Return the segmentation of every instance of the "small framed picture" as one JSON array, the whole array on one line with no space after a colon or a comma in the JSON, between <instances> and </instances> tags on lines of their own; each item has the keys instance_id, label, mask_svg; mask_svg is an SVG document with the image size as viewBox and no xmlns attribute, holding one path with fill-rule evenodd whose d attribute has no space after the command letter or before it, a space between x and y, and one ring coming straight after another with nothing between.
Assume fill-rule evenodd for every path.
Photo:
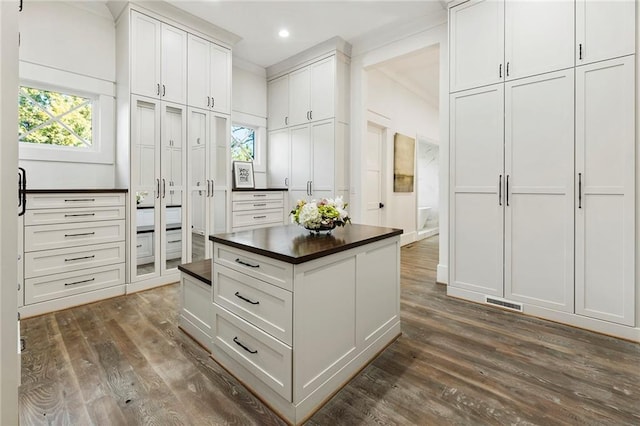
<instances>
[{"instance_id":1,"label":"small framed picture","mask_svg":"<svg viewBox=\"0 0 640 426\"><path fill-rule=\"evenodd\" d=\"M243 188L251 189L255 188L254 178L253 163L244 161L234 161L233 166L234 188L239 189L245 189Z\"/></svg>"}]
</instances>

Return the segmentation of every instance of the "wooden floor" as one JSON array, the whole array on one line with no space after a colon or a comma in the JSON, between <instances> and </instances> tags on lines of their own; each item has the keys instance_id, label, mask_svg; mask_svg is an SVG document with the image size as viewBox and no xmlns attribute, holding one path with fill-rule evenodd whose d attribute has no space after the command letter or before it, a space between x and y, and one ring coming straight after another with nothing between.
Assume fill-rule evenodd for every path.
<instances>
[{"instance_id":1,"label":"wooden floor","mask_svg":"<svg viewBox=\"0 0 640 426\"><path fill-rule=\"evenodd\" d=\"M367 367L308 421L312 425L418 424L423 425L537 424L610 425L640 425L640 345L537 319L446 297L444 286L434 284L438 241L436 237L402 248L402 336ZM22 386L20 390L20 419L22 425L132 425L283 424L281 420L206 355L208 354L177 328L178 285L173 285L21 321L27 348L22 357Z\"/></svg>"}]
</instances>

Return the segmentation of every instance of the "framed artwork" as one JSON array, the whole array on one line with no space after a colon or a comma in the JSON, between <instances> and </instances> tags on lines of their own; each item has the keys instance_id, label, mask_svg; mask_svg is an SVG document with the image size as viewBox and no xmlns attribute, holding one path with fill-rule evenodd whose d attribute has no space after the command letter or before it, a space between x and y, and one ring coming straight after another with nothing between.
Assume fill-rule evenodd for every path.
<instances>
[{"instance_id":1,"label":"framed artwork","mask_svg":"<svg viewBox=\"0 0 640 426\"><path fill-rule=\"evenodd\" d=\"M253 166L253 162L241 161L233 161L233 181L235 189L254 189L255 187Z\"/></svg>"},{"instance_id":2,"label":"framed artwork","mask_svg":"<svg viewBox=\"0 0 640 426\"><path fill-rule=\"evenodd\" d=\"M397 133L394 136L394 175L393 192L414 192L415 151L415 139L408 136Z\"/></svg>"}]
</instances>

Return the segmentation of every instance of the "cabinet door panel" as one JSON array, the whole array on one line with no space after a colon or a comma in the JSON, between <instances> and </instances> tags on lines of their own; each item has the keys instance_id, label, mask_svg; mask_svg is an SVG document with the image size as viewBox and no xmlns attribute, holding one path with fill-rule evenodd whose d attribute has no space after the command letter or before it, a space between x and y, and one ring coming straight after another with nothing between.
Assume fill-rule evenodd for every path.
<instances>
[{"instance_id":1,"label":"cabinet door panel","mask_svg":"<svg viewBox=\"0 0 640 426\"><path fill-rule=\"evenodd\" d=\"M472 0L450 9L450 92L496 83L503 79L505 71L503 64L504 52L504 1L481 0L477 1Z\"/></svg>"},{"instance_id":2,"label":"cabinet door panel","mask_svg":"<svg viewBox=\"0 0 640 426\"><path fill-rule=\"evenodd\" d=\"M308 126L301 127L290 129L291 145L291 164L290 189L294 190L307 191L308 187L308 183L311 179L310 170L311 172L311 145L310 130Z\"/></svg>"},{"instance_id":3,"label":"cabinet door panel","mask_svg":"<svg viewBox=\"0 0 640 426\"><path fill-rule=\"evenodd\" d=\"M635 48L634 38L635 34L635 13L636 1L608 1L576 0L576 65L581 65L635 53Z\"/></svg>"},{"instance_id":4,"label":"cabinet door panel","mask_svg":"<svg viewBox=\"0 0 640 426\"><path fill-rule=\"evenodd\" d=\"M208 240L208 236L211 232L207 220L211 191L207 173L208 145L210 140L209 135L209 113L204 110L189 108L188 113L188 180L189 190L188 213L189 221L187 227L188 261L197 261L210 257Z\"/></svg>"},{"instance_id":5,"label":"cabinet door panel","mask_svg":"<svg viewBox=\"0 0 640 426\"><path fill-rule=\"evenodd\" d=\"M188 40L188 80L187 84L188 90L188 105L200 108L208 108L210 105L210 92L209 88L211 71L210 52L209 42L193 35L189 35Z\"/></svg>"},{"instance_id":6,"label":"cabinet door panel","mask_svg":"<svg viewBox=\"0 0 640 426\"><path fill-rule=\"evenodd\" d=\"M635 127L634 104L635 83L634 57L628 57L579 67L576 71L576 176L580 183L576 199L576 313L626 325L633 325L635 317L634 304L635 296L634 273L635 247L634 163L635 153L634 131Z\"/></svg>"},{"instance_id":7,"label":"cabinet door panel","mask_svg":"<svg viewBox=\"0 0 640 426\"><path fill-rule=\"evenodd\" d=\"M213 110L223 113L231 113L230 105L231 83L231 54L230 50L211 43L211 77L210 84Z\"/></svg>"},{"instance_id":8,"label":"cabinet door panel","mask_svg":"<svg viewBox=\"0 0 640 426\"><path fill-rule=\"evenodd\" d=\"M509 181L507 195L509 200L505 210L505 292L507 298L567 312L573 312L574 213L573 196L574 187L573 174L574 129L573 122L574 89L573 69L507 83L505 89L505 171Z\"/></svg>"},{"instance_id":9,"label":"cabinet door panel","mask_svg":"<svg viewBox=\"0 0 640 426\"><path fill-rule=\"evenodd\" d=\"M293 72L289 74L289 125L296 125L305 123L309 121L308 113L310 109L310 70L308 67Z\"/></svg>"},{"instance_id":10,"label":"cabinet door panel","mask_svg":"<svg viewBox=\"0 0 640 426\"><path fill-rule=\"evenodd\" d=\"M154 19L136 12L132 10L131 15L131 92L137 94L157 98L159 97L161 80L160 72L161 68L161 26L160 22Z\"/></svg>"},{"instance_id":11,"label":"cabinet door panel","mask_svg":"<svg viewBox=\"0 0 640 426\"><path fill-rule=\"evenodd\" d=\"M310 65L311 86L310 119L316 121L334 117L335 103L335 59L332 57Z\"/></svg>"},{"instance_id":12,"label":"cabinet door panel","mask_svg":"<svg viewBox=\"0 0 640 426\"><path fill-rule=\"evenodd\" d=\"M289 123L288 117L289 111L289 79L288 75L285 75L268 83L268 128L271 130L275 130L287 126Z\"/></svg>"},{"instance_id":13,"label":"cabinet door panel","mask_svg":"<svg viewBox=\"0 0 640 426\"><path fill-rule=\"evenodd\" d=\"M290 146L289 139L289 132L286 128L278 131L269 132L267 163L267 187L279 188L287 187L289 183Z\"/></svg>"},{"instance_id":14,"label":"cabinet door panel","mask_svg":"<svg viewBox=\"0 0 640 426\"><path fill-rule=\"evenodd\" d=\"M186 104L187 98L187 33L172 26L166 24L162 24L162 68L161 72L162 80L161 94L163 100L182 104Z\"/></svg>"},{"instance_id":15,"label":"cabinet door panel","mask_svg":"<svg viewBox=\"0 0 640 426\"><path fill-rule=\"evenodd\" d=\"M451 199L452 225L450 265L452 286L495 296L503 297L503 248L504 192L500 189L504 181L503 158L504 153L503 132L504 91L503 84L462 92L451 95L450 102L452 173L451 179L452 195Z\"/></svg>"},{"instance_id":16,"label":"cabinet door panel","mask_svg":"<svg viewBox=\"0 0 640 426\"><path fill-rule=\"evenodd\" d=\"M574 1L508 1L505 6L505 43L506 79L514 79L567 68L574 66Z\"/></svg>"},{"instance_id":17,"label":"cabinet door panel","mask_svg":"<svg viewBox=\"0 0 640 426\"><path fill-rule=\"evenodd\" d=\"M332 192L334 189L334 171L335 133L333 120L311 124L312 154L312 168L313 174L311 178L312 182L311 187L312 193L315 197L314 191L327 191Z\"/></svg>"}]
</instances>

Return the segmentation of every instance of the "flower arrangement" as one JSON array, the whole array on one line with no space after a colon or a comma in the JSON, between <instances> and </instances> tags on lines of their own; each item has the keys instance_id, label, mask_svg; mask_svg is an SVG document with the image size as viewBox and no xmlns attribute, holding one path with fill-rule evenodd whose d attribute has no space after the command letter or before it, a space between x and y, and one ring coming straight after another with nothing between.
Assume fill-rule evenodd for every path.
<instances>
[{"instance_id":1,"label":"flower arrangement","mask_svg":"<svg viewBox=\"0 0 640 426\"><path fill-rule=\"evenodd\" d=\"M303 200L299 200L294 209L290 212L291 218L291 222L298 224L312 231L319 232L325 230L331 230L338 226L343 226L352 221L345 210L348 204L344 203L342 196L331 199L322 199L318 201L314 200L310 202Z\"/></svg>"},{"instance_id":2,"label":"flower arrangement","mask_svg":"<svg viewBox=\"0 0 640 426\"><path fill-rule=\"evenodd\" d=\"M139 191L141 192L136 192L136 204L140 204L145 198L148 194L148 192L146 191Z\"/></svg>"}]
</instances>

